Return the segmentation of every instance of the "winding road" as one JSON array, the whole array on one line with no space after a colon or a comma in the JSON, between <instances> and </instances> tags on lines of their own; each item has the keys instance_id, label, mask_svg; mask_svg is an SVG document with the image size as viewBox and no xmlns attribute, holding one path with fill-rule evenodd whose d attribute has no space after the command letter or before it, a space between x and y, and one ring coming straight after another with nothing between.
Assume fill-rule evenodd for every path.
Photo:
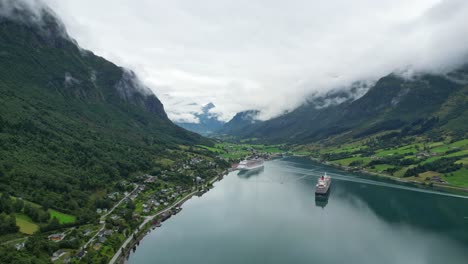
<instances>
[{"instance_id":1,"label":"winding road","mask_svg":"<svg viewBox=\"0 0 468 264\"><path fill-rule=\"evenodd\" d=\"M131 196L132 194L136 192L139 186L137 185L134 190L127 195L123 198L115 205L105 214L100 217L101 228L97 231L95 235L90 238L84 246L82 246L82 249L86 249L90 243L94 240L99 233L105 229L105 221L110 214L119 206L120 206L123 201L127 198Z\"/></svg>"},{"instance_id":2,"label":"winding road","mask_svg":"<svg viewBox=\"0 0 468 264\"><path fill-rule=\"evenodd\" d=\"M133 238L133 234L137 234L139 230L141 230L147 223L151 221L156 217L170 210L175 207L179 204L192 196L198 192L198 190L196 190L188 194L181 199L175 202L170 206L159 212L155 214L150 216L146 216L144 221L140 224L139 228L132 233L123 244L116 252L116 253L110 261L109 264L114 264L116 260L117 260L121 253L122 249L125 249L127 245L131 242Z\"/></svg>"}]
</instances>

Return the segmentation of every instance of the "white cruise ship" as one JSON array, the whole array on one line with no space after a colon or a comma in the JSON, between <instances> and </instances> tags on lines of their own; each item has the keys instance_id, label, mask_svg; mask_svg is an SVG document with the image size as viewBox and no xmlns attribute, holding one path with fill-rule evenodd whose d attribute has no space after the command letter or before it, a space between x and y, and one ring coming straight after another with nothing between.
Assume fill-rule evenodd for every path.
<instances>
[{"instance_id":1,"label":"white cruise ship","mask_svg":"<svg viewBox=\"0 0 468 264\"><path fill-rule=\"evenodd\" d=\"M237 167L238 170L243 171L247 171L262 168L264 165L264 160L262 159L247 159L249 160L244 160L239 163Z\"/></svg>"},{"instance_id":2,"label":"white cruise ship","mask_svg":"<svg viewBox=\"0 0 468 264\"><path fill-rule=\"evenodd\" d=\"M317 184L316 183L315 194L317 196L324 196L328 194L331 183L331 177L329 176L325 173L323 176L319 177Z\"/></svg>"}]
</instances>

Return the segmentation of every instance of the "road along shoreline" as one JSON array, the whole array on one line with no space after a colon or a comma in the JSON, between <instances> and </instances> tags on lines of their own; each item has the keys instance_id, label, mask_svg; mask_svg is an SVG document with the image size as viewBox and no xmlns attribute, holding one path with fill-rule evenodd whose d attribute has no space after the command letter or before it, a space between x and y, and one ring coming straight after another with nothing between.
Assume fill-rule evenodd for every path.
<instances>
[{"instance_id":1,"label":"road along shoreline","mask_svg":"<svg viewBox=\"0 0 468 264\"><path fill-rule=\"evenodd\" d=\"M126 259L129 255L131 251L135 246L139 244L142 239L147 235L152 227L154 222L158 217L168 213L172 214L172 209L180 206L191 198L195 195L205 193L199 190L194 190L182 198L172 204L166 208L154 214L155 215L146 216L144 220L135 231L130 234L120 248L116 252L113 257L109 262L109 264L113 264L117 263L120 264L125 263ZM208 185L211 186L213 183L222 179L228 174L224 173L215 177L209 181Z\"/></svg>"}]
</instances>

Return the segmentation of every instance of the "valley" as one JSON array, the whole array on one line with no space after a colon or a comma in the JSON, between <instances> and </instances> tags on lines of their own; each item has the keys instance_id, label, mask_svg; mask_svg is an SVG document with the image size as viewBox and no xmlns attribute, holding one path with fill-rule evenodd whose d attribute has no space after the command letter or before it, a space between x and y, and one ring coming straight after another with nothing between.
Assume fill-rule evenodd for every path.
<instances>
[{"instance_id":1,"label":"valley","mask_svg":"<svg viewBox=\"0 0 468 264\"><path fill-rule=\"evenodd\" d=\"M120 16L130 14L130 4L115 14L119 19L111 30L104 30L106 22L87 29L86 11L80 17L62 16L75 9L60 1L38 0L0 0L0 263L48 264L53 263L176 263L310 263L316 259L324 263L341 263L355 259L371 264L383 258L388 263L440 263L442 259L465 264L467 244L468 141L468 57L449 54L450 63L439 58L426 67L413 67L412 62L432 57L424 53L412 61L405 56L401 65L388 65L377 56L355 63L340 59L338 68L327 66L329 59L347 52L333 50L321 64L313 65L322 55L295 54L300 45L302 22L294 20L294 37L281 38L282 52L264 47L277 42L277 32L256 29L249 24L279 15L256 16L226 29L216 23L203 21L212 15L190 14L189 10L202 4L175 7L177 15L191 17L180 25L162 15L130 16L123 26ZM227 35L247 31L249 41L229 41ZM146 48L134 47L124 41L139 40L132 45L146 44L148 35L158 35ZM258 49L254 43L271 32L273 36ZM202 46L226 44L220 51ZM163 19L147 28L145 23L156 18ZM105 43L107 33L120 36ZM249 50L244 62L240 58L242 49ZM324 200L314 199L318 187ZM366 63L373 66L366 70L357 66ZM318 179L328 179L326 184L316 185ZM95 30L103 35L92 41ZM373 249L369 255L360 245ZM404 254L394 254L388 247L398 250ZM112 46L125 45L119 52ZM192 25L198 25L202 30L193 30ZM136 21L142 27L130 27ZM221 64L210 65L220 58Z\"/></svg>"}]
</instances>

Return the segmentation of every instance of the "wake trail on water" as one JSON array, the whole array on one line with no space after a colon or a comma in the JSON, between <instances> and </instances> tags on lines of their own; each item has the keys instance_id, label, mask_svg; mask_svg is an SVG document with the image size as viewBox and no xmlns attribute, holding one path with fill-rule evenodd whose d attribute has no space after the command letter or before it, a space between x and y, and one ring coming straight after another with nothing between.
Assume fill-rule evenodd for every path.
<instances>
[{"instance_id":1,"label":"wake trail on water","mask_svg":"<svg viewBox=\"0 0 468 264\"><path fill-rule=\"evenodd\" d=\"M327 173L327 174L338 180L359 183L370 185L385 187L410 191L444 196L451 197L455 198L468 199L468 196L459 195L437 191L429 190L390 183L381 182L373 180L365 179L354 176L348 176L340 174L332 173ZM288 164L282 164L282 167L278 166L277 169L283 172L292 174L301 175L301 176L290 179L284 179L287 177L283 177L280 179L281 183L290 183L297 182L301 180L311 180L311 178L317 178L324 174L316 169L311 169L297 168L293 167ZM267 177L273 181L275 180L269 177Z\"/></svg>"}]
</instances>

